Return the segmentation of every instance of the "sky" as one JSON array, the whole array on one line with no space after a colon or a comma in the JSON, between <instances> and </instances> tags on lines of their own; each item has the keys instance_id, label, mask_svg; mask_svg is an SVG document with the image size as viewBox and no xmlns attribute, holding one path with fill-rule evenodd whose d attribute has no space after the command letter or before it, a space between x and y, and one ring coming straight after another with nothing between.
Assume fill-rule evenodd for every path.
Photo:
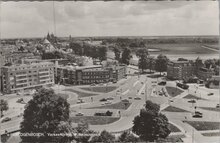
<instances>
[{"instance_id":1,"label":"sky","mask_svg":"<svg viewBox=\"0 0 220 143\"><path fill-rule=\"evenodd\" d=\"M53 2L1 2L0 16L1 16L0 22L1 38L42 37L46 36L48 32L53 33L60 37L68 37L70 34L72 37L91 36L162 36L185 35L219 35L219 30L218 1L184 1L180 2L174 1L154 1L149 2L141 1L116 1L106 2L102 1L88 2L74 2L67 1L63 2L54 2L55 12L55 20L53 17Z\"/></svg>"}]
</instances>

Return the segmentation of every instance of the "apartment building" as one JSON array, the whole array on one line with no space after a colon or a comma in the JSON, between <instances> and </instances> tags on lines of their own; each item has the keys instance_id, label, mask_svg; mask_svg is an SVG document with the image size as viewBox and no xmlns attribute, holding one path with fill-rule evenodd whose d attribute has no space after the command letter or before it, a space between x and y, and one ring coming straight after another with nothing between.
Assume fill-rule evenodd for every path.
<instances>
[{"instance_id":1,"label":"apartment building","mask_svg":"<svg viewBox=\"0 0 220 143\"><path fill-rule=\"evenodd\" d=\"M170 61L167 66L167 77L170 79L180 80L187 79L194 75L195 75L195 66L193 62L194 61Z\"/></svg>"},{"instance_id":2,"label":"apartment building","mask_svg":"<svg viewBox=\"0 0 220 143\"><path fill-rule=\"evenodd\" d=\"M109 67L105 68L101 66L103 65L94 65L92 66L84 66L80 67L74 66L58 66L56 69L57 73L55 77L58 81L59 82L61 82L65 84L71 84L76 85L98 83L103 83L113 81L117 81L125 77L126 75L126 66L122 65L124 66Z\"/></svg>"},{"instance_id":3,"label":"apartment building","mask_svg":"<svg viewBox=\"0 0 220 143\"><path fill-rule=\"evenodd\" d=\"M50 62L42 62L38 63L34 63L28 64L30 63L16 65L8 66L4 66L1 68L2 76L2 91L5 93L15 93L19 91L33 88L40 87L46 85L53 85L54 83L54 63Z\"/></svg>"}]
</instances>

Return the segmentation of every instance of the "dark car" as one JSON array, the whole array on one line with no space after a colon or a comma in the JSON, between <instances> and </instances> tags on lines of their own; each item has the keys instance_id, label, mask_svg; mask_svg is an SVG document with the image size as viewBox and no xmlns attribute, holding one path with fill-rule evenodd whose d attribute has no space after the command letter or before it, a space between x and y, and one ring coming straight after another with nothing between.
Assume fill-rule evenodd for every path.
<instances>
[{"instance_id":1,"label":"dark car","mask_svg":"<svg viewBox=\"0 0 220 143\"><path fill-rule=\"evenodd\" d=\"M0 122L3 123L11 120L11 118L7 117L5 118Z\"/></svg>"},{"instance_id":2,"label":"dark car","mask_svg":"<svg viewBox=\"0 0 220 143\"><path fill-rule=\"evenodd\" d=\"M102 98L101 100L100 98L100 102L104 102L108 100L106 98Z\"/></svg>"},{"instance_id":3,"label":"dark car","mask_svg":"<svg viewBox=\"0 0 220 143\"><path fill-rule=\"evenodd\" d=\"M140 97L136 97L133 99L137 100L141 100L141 98Z\"/></svg>"},{"instance_id":4,"label":"dark car","mask_svg":"<svg viewBox=\"0 0 220 143\"><path fill-rule=\"evenodd\" d=\"M201 112L197 111L195 111L195 114L202 115L203 115Z\"/></svg>"},{"instance_id":5,"label":"dark car","mask_svg":"<svg viewBox=\"0 0 220 143\"><path fill-rule=\"evenodd\" d=\"M105 99L109 100L113 100L115 98L111 97L109 97Z\"/></svg>"},{"instance_id":6,"label":"dark car","mask_svg":"<svg viewBox=\"0 0 220 143\"><path fill-rule=\"evenodd\" d=\"M208 96L214 95L214 93L209 93Z\"/></svg>"},{"instance_id":7,"label":"dark car","mask_svg":"<svg viewBox=\"0 0 220 143\"><path fill-rule=\"evenodd\" d=\"M220 108L220 104L218 104L217 103L216 108Z\"/></svg>"},{"instance_id":8,"label":"dark car","mask_svg":"<svg viewBox=\"0 0 220 143\"><path fill-rule=\"evenodd\" d=\"M157 84L159 85L166 85L166 81L162 81Z\"/></svg>"},{"instance_id":9,"label":"dark car","mask_svg":"<svg viewBox=\"0 0 220 143\"><path fill-rule=\"evenodd\" d=\"M188 101L190 103L195 103L197 102L193 99Z\"/></svg>"},{"instance_id":10,"label":"dark car","mask_svg":"<svg viewBox=\"0 0 220 143\"><path fill-rule=\"evenodd\" d=\"M196 118L202 118L203 116L199 114L194 114L193 117Z\"/></svg>"}]
</instances>

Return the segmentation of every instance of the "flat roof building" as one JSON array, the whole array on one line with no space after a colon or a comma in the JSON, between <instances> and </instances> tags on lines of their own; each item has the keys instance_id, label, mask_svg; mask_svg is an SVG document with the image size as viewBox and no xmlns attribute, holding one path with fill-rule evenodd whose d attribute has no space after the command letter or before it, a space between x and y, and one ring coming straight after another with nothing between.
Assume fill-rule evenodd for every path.
<instances>
[{"instance_id":1,"label":"flat roof building","mask_svg":"<svg viewBox=\"0 0 220 143\"><path fill-rule=\"evenodd\" d=\"M5 93L13 93L18 92L18 91L32 88L39 87L46 85L50 85L54 84L54 63L50 62L41 62L39 63L23 64L8 66L4 66L1 68L2 76L2 91Z\"/></svg>"}]
</instances>

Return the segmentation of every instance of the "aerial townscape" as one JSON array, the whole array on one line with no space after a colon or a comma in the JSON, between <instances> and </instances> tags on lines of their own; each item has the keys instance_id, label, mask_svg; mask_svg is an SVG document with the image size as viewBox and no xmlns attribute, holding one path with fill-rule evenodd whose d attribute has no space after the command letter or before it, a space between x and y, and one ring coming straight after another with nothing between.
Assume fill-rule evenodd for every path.
<instances>
[{"instance_id":1,"label":"aerial townscape","mask_svg":"<svg viewBox=\"0 0 220 143\"><path fill-rule=\"evenodd\" d=\"M122 142L155 142L216 143L220 141L220 81L219 36L205 35L185 36L84 36L80 37L74 36L58 36L54 32L45 32L43 37L31 38L0 38L0 96L1 104L0 130L2 143L29 143L33 142L70 143L80 142L85 143L101 142L105 143Z\"/></svg>"}]
</instances>

